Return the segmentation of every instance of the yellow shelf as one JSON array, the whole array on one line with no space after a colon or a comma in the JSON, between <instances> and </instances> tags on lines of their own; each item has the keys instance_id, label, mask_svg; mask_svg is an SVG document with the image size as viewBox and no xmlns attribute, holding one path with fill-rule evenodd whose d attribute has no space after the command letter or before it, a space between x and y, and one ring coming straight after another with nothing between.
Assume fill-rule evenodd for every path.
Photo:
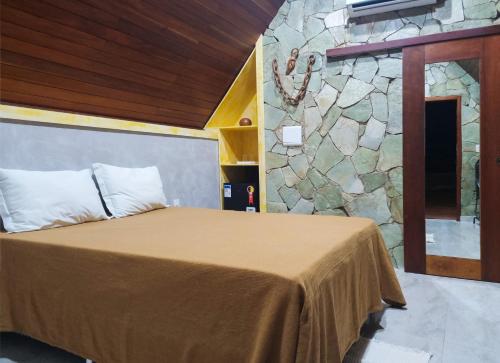
<instances>
[{"instance_id":1,"label":"yellow shelf","mask_svg":"<svg viewBox=\"0 0 500 363\"><path fill-rule=\"evenodd\" d=\"M251 164L250 163L246 164L232 163L222 163L219 165L226 167L226 166L231 167L252 167L259 166L259 164L260 163L256 162Z\"/></svg>"},{"instance_id":2,"label":"yellow shelf","mask_svg":"<svg viewBox=\"0 0 500 363\"><path fill-rule=\"evenodd\" d=\"M220 127L219 129L222 131L226 130L233 131L254 131L258 130L258 126L254 125L250 125L252 126L230 126Z\"/></svg>"},{"instance_id":3,"label":"yellow shelf","mask_svg":"<svg viewBox=\"0 0 500 363\"><path fill-rule=\"evenodd\" d=\"M218 130L219 150L219 159L221 182L221 191L225 182L238 183L251 182L259 185L260 212L266 212L266 184L265 161L263 95L263 50L262 37L258 40L254 50L206 125L206 129ZM253 123L249 126L239 126L239 120L243 118L249 118ZM247 161L248 159L256 162L251 164L238 164L238 161Z\"/></svg>"},{"instance_id":4,"label":"yellow shelf","mask_svg":"<svg viewBox=\"0 0 500 363\"><path fill-rule=\"evenodd\" d=\"M252 128L245 130L242 128L224 128L220 130L221 132L219 141L220 149L220 161L221 165L226 164L237 164L238 161L252 160L253 161L259 161L258 145L258 128Z\"/></svg>"},{"instance_id":5,"label":"yellow shelf","mask_svg":"<svg viewBox=\"0 0 500 363\"><path fill-rule=\"evenodd\" d=\"M256 71L257 67L256 51L254 50L224 97L210 118L205 128L238 127L239 120L243 118L249 118L254 126L258 124L257 83Z\"/></svg>"}]
</instances>

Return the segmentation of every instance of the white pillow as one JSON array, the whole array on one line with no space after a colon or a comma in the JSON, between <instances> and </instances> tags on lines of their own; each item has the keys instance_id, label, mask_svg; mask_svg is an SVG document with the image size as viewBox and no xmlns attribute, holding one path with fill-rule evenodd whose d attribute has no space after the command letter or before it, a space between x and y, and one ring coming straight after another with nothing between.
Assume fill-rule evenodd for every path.
<instances>
[{"instance_id":1,"label":"white pillow","mask_svg":"<svg viewBox=\"0 0 500 363\"><path fill-rule=\"evenodd\" d=\"M31 171L0 169L0 216L2 217L5 230L9 232L19 232L50 228L106 219L108 218L99 196L98 190L92 178L92 172L88 169L77 171Z\"/></svg>"},{"instance_id":2,"label":"white pillow","mask_svg":"<svg viewBox=\"0 0 500 363\"><path fill-rule=\"evenodd\" d=\"M141 168L127 168L119 167L98 163L93 163L93 170L107 208L114 217L123 217L166 207L166 199L163 191L163 187L159 172L156 166Z\"/></svg>"}]
</instances>

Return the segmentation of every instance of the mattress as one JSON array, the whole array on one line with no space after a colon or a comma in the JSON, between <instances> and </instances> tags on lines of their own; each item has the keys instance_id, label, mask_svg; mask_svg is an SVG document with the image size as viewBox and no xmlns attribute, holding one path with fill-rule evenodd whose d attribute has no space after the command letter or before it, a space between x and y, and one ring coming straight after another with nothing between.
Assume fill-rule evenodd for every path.
<instances>
[{"instance_id":1,"label":"mattress","mask_svg":"<svg viewBox=\"0 0 500 363\"><path fill-rule=\"evenodd\" d=\"M351 345L359 336L359 330L369 313L382 309L382 300L393 305L404 305L405 301L378 227L369 219L341 217L251 213L185 208L168 208L130 217L47 230L14 234L0 234L0 330L24 334L98 362L340 362Z\"/></svg>"}]
</instances>

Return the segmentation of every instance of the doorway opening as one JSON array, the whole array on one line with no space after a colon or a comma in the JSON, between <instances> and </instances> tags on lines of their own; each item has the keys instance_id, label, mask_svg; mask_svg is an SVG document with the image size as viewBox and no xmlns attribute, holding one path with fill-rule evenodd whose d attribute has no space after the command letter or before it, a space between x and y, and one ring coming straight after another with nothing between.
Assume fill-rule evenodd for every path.
<instances>
[{"instance_id":1,"label":"doorway opening","mask_svg":"<svg viewBox=\"0 0 500 363\"><path fill-rule=\"evenodd\" d=\"M446 96L444 97L426 97L425 102L425 204L425 213L426 219L454 219L460 222L461 210L461 171L462 157L461 144L461 96Z\"/></svg>"}]
</instances>

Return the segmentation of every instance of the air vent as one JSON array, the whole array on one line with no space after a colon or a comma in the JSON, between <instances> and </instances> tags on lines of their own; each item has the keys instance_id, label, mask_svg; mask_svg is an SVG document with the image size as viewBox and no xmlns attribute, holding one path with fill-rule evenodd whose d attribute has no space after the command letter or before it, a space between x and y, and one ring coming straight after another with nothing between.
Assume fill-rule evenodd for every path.
<instances>
[{"instance_id":1,"label":"air vent","mask_svg":"<svg viewBox=\"0 0 500 363\"><path fill-rule=\"evenodd\" d=\"M429 5L435 4L438 0L348 0L346 1L350 17L358 17L393 11Z\"/></svg>"}]
</instances>

